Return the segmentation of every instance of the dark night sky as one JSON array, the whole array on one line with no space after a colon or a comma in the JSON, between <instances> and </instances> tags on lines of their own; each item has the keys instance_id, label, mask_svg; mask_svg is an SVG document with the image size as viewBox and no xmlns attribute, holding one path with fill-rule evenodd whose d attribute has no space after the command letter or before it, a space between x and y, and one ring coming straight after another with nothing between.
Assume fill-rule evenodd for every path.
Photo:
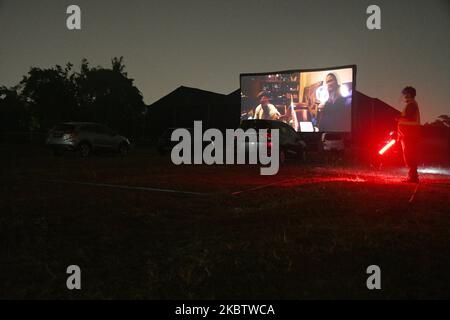
<instances>
[{"instance_id":1,"label":"dark night sky","mask_svg":"<svg viewBox=\"0 0 450 320\"><path fill-rule=\"evenodd\" d=\"M287 69L312 68L354 64L358 66L357 89L371 96L377 97L396 107L401 108L399 91L407 84L417 87L423 122L433 120L440 114L449 114L450 0L422 1L374 1L358 0L326 1L320 0L268 1L264 0L238 1L232 0L210 1L48 1L0 1L0 34L2 43L0 54L0 85L16 85L31 66L47 67L72 61L78 69L81 58L86 57L92 65L109 66L112 57L124 55L128 73L142 92L146 103L151 103L180 85L192 86L223 93L228 93L239 87L239 73L273 71ZM66 29L66 7L71 4L78 4L82 11L82 31L70 31ZM378 4L382 11L382 31L369 31L366 27L366 7L371 4Z\"/></svg>"}]
</instances>

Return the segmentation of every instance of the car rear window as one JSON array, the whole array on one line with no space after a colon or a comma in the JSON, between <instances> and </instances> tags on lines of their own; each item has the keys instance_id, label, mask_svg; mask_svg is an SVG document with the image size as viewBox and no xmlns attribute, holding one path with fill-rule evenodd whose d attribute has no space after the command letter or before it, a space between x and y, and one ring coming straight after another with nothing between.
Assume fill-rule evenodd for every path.
<instances>
[{"instance_id":1,"label":"car rear window","mask_svg":"<svg viewBox=\"0 0 450 320\"><path fill-rule=\"evenodd\" d=\"M99 133L108 134L112 132L112 130L108 127L104 125L96 125L95 130L95 131Z\"/></svg>"},{"instance_id":2,"label":"car rear window","mask_svg":"<svg viewBox=\"0 0 450 320\"><path fill-rule=\"evenodd\" d=\"M68 132L75 131L76 127L74 125L66 124L57 124L53 129L53 131L61 131Z\"/></svg>"},{"instance_id":3,"label":"car rear window","mask_svg":"<svg viewBox=\"0 0 450 320\"><path fill-rule=\"evenodd\" d=\"M240 127L241 128L244 130L246 130L252 128L256 130L263 129L270 129L272 126L270 122L262 121L242 121Z\"/></svg>"},{"instance_id":4,"label":"car rear window","mask_svg":"<svg viewBox=\"0 0 450 320\"><path fill-rule=\"evenodd\" d=\"M192 136L194 133L194 129L192 128L170 128L165 131L164 132L160 137L160 139L165 140L171 140L172 134L175 130L180 129L184 129L189 131Z\"/></svg>"},{"instance_id":5,"label":"car rear window","mask_svg":"<svg viewBox=\"0 0 450 320\"><path fill-rule=\"evenodd\" d=\"M331 141L335 141L342 140L342 136L339 134L335 134L327 133L325 136L325 140Z\"/></svg>"},{"instance_id":6,"label":"car rear window","mask_svg":"<svg viewBox=\"0 0 450 320\"><path fill-rule=\"evenodd\" d=\"M81 131L85 132L94 133L109 133L111 130L107 127L103 125L99 124L86 124L81 127Z\"/></svg>"}]
</instances>

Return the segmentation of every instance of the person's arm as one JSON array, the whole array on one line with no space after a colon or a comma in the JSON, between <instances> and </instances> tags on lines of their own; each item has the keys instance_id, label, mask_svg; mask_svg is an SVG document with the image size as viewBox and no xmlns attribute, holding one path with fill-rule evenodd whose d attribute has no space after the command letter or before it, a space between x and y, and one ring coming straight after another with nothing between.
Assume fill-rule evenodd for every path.
<instances>
[{"instance_id":1,"label":"person's arm","mask_svg":"<svg viewBox=\"0 0 450 320\"><path fill-rule=\"evenodd\" d=\"M275 120L279 119L281 115L277 109L274 105L269 105L270 110L270 114L271 118Z\"/></svg>"},{"instance_id":2,"label":"person's arm","mask_svg":"<svg viewBox=\"0 0 450 320\"><path fill-rule=\"evenodd\" d=\"M261 107L262 106L258 105L255 110L254 119L260 119L260 113Z\"/></svg>"}]
</instances>

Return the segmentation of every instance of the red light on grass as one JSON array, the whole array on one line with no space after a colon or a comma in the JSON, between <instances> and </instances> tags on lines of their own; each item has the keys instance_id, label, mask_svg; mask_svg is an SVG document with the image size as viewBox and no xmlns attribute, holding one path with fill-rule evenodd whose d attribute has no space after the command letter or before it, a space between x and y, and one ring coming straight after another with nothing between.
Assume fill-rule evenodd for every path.
<instances>
[{"instance_id":1,"label":"red light on grass","mask_svg":"<svg viewBox=\"0 0 450 320\"><path fill-rule=\"evenodd\" d=\"M378 153L381 155L382 155L396 143L396 141L397 140L393 139L389 141Z\"/></svg>"}]
</instances>

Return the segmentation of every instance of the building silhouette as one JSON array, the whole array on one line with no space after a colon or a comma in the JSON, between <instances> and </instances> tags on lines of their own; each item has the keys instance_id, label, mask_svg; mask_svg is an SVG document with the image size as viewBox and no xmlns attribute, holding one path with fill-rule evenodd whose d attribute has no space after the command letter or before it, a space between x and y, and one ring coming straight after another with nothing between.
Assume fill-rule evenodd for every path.
<instances>
[{"instance_id":1,"label":"building silhouette","mask_svg":"<svg viewBox=\"0 0 450 320\"><path fill-rule=\"evenodd\" d=\"M222 94L189 87L181 86L147 107L146 117L146 137L154 141L169 128L180 127L192 127L194 121L199 120L203 122L203 128L217 128L223 130L229 128L237 128L240 121L240 88L228 94ZM395 119L400 115L399 111L379 99L370 97L356 90L353 96L352 140L355 144L363 146L370 143L378 137L385 138L389 131L395 129L396 125Z\"/></svg>"}]
</instances>

